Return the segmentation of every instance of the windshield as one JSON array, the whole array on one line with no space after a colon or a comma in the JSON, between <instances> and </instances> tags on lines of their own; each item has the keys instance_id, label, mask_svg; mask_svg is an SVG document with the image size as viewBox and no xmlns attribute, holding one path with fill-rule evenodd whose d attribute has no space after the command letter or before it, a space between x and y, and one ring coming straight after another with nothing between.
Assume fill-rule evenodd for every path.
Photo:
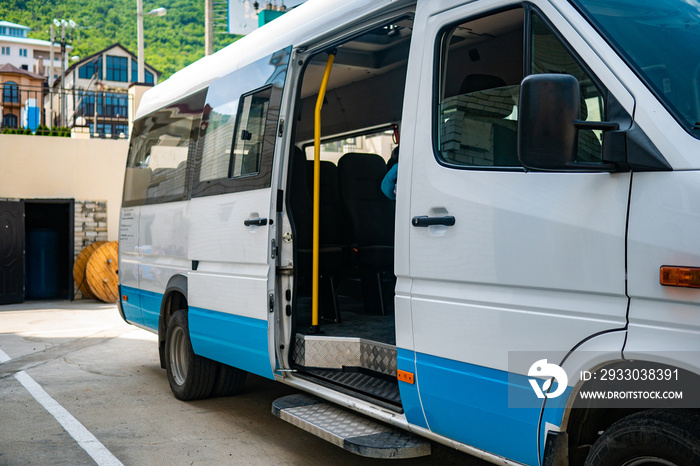
<instances>
[{"instance_id":1,"label":"windshield","mask_svg":"<svg viewBox=\"0 0 700 466\"><path fill-rule=\"evenodd\" d=\"M574 0L602 31L617 50L635 69L640 76L664 103L679 122L696 138L700 138L700 0Z\"/></svg>"}]
</instances>

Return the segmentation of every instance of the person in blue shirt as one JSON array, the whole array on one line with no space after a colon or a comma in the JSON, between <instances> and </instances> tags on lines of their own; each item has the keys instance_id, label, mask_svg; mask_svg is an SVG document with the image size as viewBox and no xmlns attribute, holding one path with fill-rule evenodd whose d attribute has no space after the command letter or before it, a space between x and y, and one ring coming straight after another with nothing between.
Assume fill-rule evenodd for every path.
<instances>
[{"instance_id":1,"label":"person in blue shirt","mask_svg":"<svg viewBox=\"0 0 700 466\"><path fill-rule=\"evenodd\" d=\"M396 200L396 188L398 168L398 146L392 152L390 159L386 165L390 168L381 183L381 189L383 194L391 200Z\"/></svg>"}]
</instances>

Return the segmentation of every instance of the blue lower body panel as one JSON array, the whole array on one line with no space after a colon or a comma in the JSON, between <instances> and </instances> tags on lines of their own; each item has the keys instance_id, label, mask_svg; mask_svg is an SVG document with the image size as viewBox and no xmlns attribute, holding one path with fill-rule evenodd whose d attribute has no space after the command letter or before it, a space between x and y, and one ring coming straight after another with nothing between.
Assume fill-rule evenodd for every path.
<instances>
[{"instance_id":1,"label":"blue lower body panel","mask_svg":"<svg viewBox=\"0 0 700 466\"><path fill-rule=\"evenodd\" d=\"M418 390L418 384L410 384L399 380L399 386L401 401L407 421L412 424L425 428L428 428L420 401ZM397 369L405 371L415 375L415 352L397 347Z\"/></svg>"},{"instance_id":2,"label":"blue lower body panel","mask_svg":"<svg viewBox=\"0 0 700 466\"><path fill-rule=\"evenodd\" d=\"M194 352L199 355L215 360L270 379L274 379L270 359L268 347L268 321L256 319L198 308L190 307L188 320L190 337Z\"/></svg>"},{"instance_id":3,"label":"blue lower body panel","mask_svg":"<svg viewBox=\"0 0 700 466\"><path fill-rule=\"evenodd\" d=\"M150 329L157 333L163 296L159 293L143 290L122 285L121 290L122 307L127 321ZM127 297L126 302L123 298L123 295Z\"/></svg>"},{"instance_id":4,"label":"blue lower body panel","mask_svg":"<svg viewBox=\"0 0 700 466\"><path fill-rule=\"evenodd\" d=\"M122 307L126 321L133 324L143 325L143 319L141 309L141 290L123 285L121 287L121 295L119 298L121 301Z\"/></svg>"},{"instance_id":5,"label":"blue lower body panel","mask_svg":"<svg viewBox=\"0 0 700 466\"><path fill-rule=\"evenodd\" d=\"M163 300L163 294L143 290L141 290L141 307L143 320L142 325L155 331L158 331L158 328L161 310L161 304Z\"/></svg>"},{"instance_id":6,"label":"blue lower body panel","mask_svg":"<svg viewBox=\"0 0 700 466\"><path fill-rule=\"evenodd\" d=\"M541 400L538 407L509 407L509 390L521 391L532 390L527 377L511 374L507 372L424 354L416 352L416 381L429 429L438 434L495 454L526 464L538 465L538 449L537 445L539 417L541 410Z\"/></svg>"}]
</instances>

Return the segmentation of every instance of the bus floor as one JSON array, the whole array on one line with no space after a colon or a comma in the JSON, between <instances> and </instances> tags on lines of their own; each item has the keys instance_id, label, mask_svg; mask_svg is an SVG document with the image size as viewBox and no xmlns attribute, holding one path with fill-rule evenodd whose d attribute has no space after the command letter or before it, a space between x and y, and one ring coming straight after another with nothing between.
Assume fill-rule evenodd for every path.
<instances>
[{"instance_id":1,"label":"bus floor","mask_svg":"<svg viewBox=\"0 0 700 466\"><path fill-rule=\"evenodd\" d=\"M342 322L338 323L331 320L320 319L319 324L322 336L362 338L368 340L392 345L396 344L395 323L393 311L386 315L367 314L363 309L361 301L353 297L338 295L338 306ZM309 336L311 323L311 297L299 297L297 301L296 320L297 324L296 333ZM332 316L332 312L321 312L321 315Z\"/></svg>"}]
</instances>

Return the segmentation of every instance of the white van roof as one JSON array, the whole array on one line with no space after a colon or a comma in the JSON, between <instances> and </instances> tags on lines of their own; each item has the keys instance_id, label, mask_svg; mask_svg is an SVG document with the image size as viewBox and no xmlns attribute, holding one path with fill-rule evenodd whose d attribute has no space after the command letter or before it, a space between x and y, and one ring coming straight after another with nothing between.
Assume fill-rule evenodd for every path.
<instances>
[{"instance_id":1,"label":"white van roof","mask_svg":"<svg viewBox=\"0 0 700 466\"><path fill-rule=\"evenodd\" d=\"M176 73L144 94L136 114L137 119L163 107L174 101L205 88L211 82L236 70L260 58L291 45L297 46L315 37L326 33L347 22L349 18L360 18L391 4L408 3L401 0L310 0L212 55L203 58Z\"/></svg>"}]
</instances>

